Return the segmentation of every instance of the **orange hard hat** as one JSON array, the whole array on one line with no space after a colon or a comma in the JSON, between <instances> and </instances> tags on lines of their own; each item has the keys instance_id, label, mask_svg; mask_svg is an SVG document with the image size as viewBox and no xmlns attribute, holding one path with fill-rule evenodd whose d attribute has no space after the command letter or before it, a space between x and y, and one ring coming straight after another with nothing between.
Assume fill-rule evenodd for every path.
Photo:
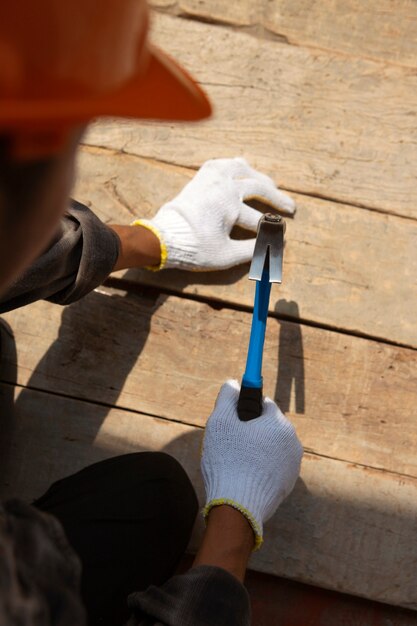
<instances>
[{"instance_id":1,"label":"orange hard hat","mask_svg":"<svg viewBox=\"0 0 417 626\"><path fill-rule=\"evenodd\" d=\"M0 134L9 133L21 144L31 138L36 150L46 152L56 150L69 129L100 115L155 119L184 120L199 120L211 114L211 107L206 95L183 68L148 42L149 11L145 0L6 0L0 3Z\"/></svg>"}]
</instances>

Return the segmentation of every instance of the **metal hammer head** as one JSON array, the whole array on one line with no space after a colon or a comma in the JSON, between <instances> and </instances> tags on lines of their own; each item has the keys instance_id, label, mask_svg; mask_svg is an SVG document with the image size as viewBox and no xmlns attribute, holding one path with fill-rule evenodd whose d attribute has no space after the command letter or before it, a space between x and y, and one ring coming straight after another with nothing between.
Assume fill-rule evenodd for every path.
<instances>
[{"instance_id":1,"label":"metal hammer head","mask_svg":"<svg viewBox=\"0 0 417 626\"><path fill-rule=\"evenodd\" d=\"M261 281L266 262L269 263L269 282L282 283L282 278L283 252L284 246L284 235L286 226L285 221L282 217L276 214L266 213L259 221L255 246L248 279Z\"/></svg>"}]
</instances>

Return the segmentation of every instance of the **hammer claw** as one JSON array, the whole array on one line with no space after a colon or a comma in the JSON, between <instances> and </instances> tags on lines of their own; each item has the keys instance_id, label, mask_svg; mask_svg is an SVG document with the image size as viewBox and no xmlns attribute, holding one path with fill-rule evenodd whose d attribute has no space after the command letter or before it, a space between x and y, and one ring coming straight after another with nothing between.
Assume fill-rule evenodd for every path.
<instances>
[{"instance_id":1,"label":"hammer claw","mask_svg":"<svg viewBox=\"0 0 417 626\"><path fill-rule=\"evenodd\" d=\"M261 280L266 261L269 260L269 282L282 283L282 274L285 222L280 216L273 214L266 214L261 219L259 223L256 241L251 265L249 273L249 279L259 281Z\"/></svg>"}]
</instances>

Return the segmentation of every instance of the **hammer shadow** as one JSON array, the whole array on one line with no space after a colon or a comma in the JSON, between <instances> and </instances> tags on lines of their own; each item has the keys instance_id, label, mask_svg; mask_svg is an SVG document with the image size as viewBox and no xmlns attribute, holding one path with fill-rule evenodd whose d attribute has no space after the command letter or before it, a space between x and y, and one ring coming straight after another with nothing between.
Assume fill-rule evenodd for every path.
<instances>
[{"instance_id":1,"label":"hammer shadow","mask_svg":"<svg viewBox=\"0 0 417 626\"><path fill-rule=\"evenodd\" d=\"M283 412L286 413L290 411L291 392L294 385L295 407L295 413L300 414L305 414L305 379L304 366L303 343L301 325L295 322L281 321L280 322L278 366L278 373L275 394L275 399ZM300 316L298 304L294 301L289 301L282 299L275 304L275 311L281 314L297 320Z\"/></svg>"}]
</instances>

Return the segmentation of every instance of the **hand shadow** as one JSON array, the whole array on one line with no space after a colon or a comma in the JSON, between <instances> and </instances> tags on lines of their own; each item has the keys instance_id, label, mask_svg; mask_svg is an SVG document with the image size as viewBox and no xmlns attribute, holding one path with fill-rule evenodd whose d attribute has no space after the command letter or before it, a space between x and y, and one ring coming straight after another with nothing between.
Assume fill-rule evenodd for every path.
<instances>
[{"instance_id":1,"label":"hand shadow","mask_svg":"<svg viewBox=\"0 0 417 626\"><path fill-rule=\"evenodd\" d=\"M97 431L112 407L116 404L128 376L145 346L150 330L152 316L165 300L163 296L152 300L127 293L123 295L110 291L94 291L82 299L64 308L58 336L38 363L16 403L16 411L23 410L32 393L31 389L42 389L98 404L94 423ZM141 411L140 399L137 406L131 408Z\"/></svg>"},{"instance_id":2,"label":"hand shadow","mask_svg":"<svg viewBox=\"0 0 417 626\"><path fill-rule=\"evenodd\" d=\"M275 399L283 412L287 413L290 409L291 391L294 384L295 406L295 412L298 414L305 414L305 382L303 352L303 344L301 326L298 322L280 321L279 349L278 360L278 371L277 382L275 392ZM275 311L283 315L296 319L300 317L298 305L295 301L289 301L282 299L275 304Z\"/></svg>"},{"instance_id":3,"label":"hand shadow","mask_svg":"<svg viewBox=\"0 0 417 626\"><path fill-rule=\"evenodd\" d=\"M111 276L107 279L106 283L114 286L118 283L124 285L130 290L135 291L139 287L145 285L147 289L156 291L162 289L167 295L174 295L184 291L189 285L208 285L229 286L238 282L249 273L249 263L246 263L223 270L215 271L192 271L180 270L171 268L158 272L151 273L147 270L143 269L132 269L126 270L121 278L116 278Z\"/></svg>"}]
</instances>

